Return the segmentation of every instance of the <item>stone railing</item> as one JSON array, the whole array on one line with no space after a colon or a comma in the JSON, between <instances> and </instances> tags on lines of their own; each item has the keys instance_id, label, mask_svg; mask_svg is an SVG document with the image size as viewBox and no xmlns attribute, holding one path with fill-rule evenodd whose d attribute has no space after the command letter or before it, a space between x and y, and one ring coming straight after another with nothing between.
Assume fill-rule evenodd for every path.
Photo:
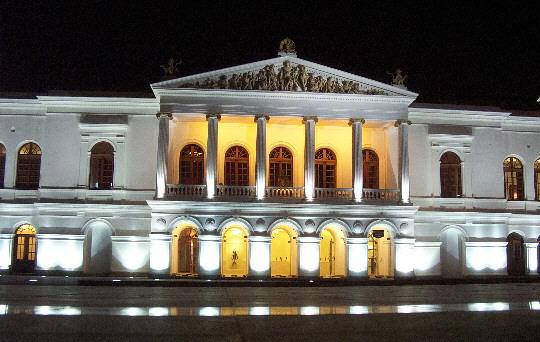
<instances>
[{"instance_id":1,"label":"stone railing","mask_svg":"<svg viewBox=\"0 0 540 342\"><path fill-rule=\"evenodd\" d=\"M353 196L353 188L315 188L315 199L329 199L348 200L352 200Z\"/></svg>"},{"instance_id":2,"label":"stone railing","mask_svg":"<svg viewBox=\"0 0 540 342\"><path fill-rule=\"evenodd\" d=\"M391 201L398 202L400 199L400 191L397 189L371 189L363 188L363 196L364 200L369 201Z\"/></svg>"},{"instance_id":3,"label":"stone railing","mask_svg":"<svg viewBox=\"0 0 540 342\"><path fill-rule=\"evenodd\" d=\"M256 193L256 186L236 186L222 185L218 185L216 191L216 196L219 197L255 197Z\"/></svg>"},{"instance_id":4,"label":"stone railing","mask_svg":"<svg viewBox=\"0 0 540 342\"><path fill-rule=\"evenodd\" d=\"M267 187L265 190L266 197L269 198L290 198L303 199L304 197L304 188L302 187Z\"/></svg>"},{"instance_id":5,"label":"stone railing","mask_svg":"<svg viewBox=\"0 0 540 342\"><path fill-rule=\"evenodd\" d=\"M196 185L174 184L166 184L166 192L167 196L176 197L176 196L181 197L185 196L186 197L206 197L206 185Z\"/></svg>"}]
</instances>

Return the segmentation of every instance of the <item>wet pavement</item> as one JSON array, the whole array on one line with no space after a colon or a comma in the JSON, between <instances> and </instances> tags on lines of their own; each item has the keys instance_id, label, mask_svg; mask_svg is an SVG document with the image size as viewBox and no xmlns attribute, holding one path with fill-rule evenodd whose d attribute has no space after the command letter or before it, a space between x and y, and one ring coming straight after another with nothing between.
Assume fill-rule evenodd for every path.
<instances>
[{"instance_id":1,"label":"wet pavement","mask_svg":"<svg viewBox=\"0 0 540 342\"><path fill-rule=\"evenodd\" d=\"M2 341L44 340L81 341L267 341L326 341L413 340L417 341L466 340L525 340L536 341L540 339L540 283L375 286L231 287L169 287L42 285L37 281L19 285L0 285L0 328Z\"/></svg>"}]
</instances>

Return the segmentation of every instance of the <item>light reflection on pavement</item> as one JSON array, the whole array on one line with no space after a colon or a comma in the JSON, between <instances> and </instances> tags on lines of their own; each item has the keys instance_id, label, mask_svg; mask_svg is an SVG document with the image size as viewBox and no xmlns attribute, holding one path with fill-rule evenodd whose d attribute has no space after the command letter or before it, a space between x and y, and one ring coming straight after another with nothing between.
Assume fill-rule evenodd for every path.
<instances>
[{"instance_id":1,"label":"light reflection on pavement","mask_svg":"<svg viewBox=\"0 0 540 342\"><path fill-rule=\"evenodd\" d=\"M540 311L540 301L531 301L529 302L507 302L475 303L441 304L382 305L320 306L227 306L219 307L215 306L199 307L91 307L81 306L27 305L16 305L0 304L0 315L26 315L49 316L89 316L93 315L108 316L137 316L160 317L188 316L193 317L221 317L244 316L301 316L324 315L360 315L383 314L402 314L448 312L487 312L510 311Z\"/></svg>"}]
</instances>

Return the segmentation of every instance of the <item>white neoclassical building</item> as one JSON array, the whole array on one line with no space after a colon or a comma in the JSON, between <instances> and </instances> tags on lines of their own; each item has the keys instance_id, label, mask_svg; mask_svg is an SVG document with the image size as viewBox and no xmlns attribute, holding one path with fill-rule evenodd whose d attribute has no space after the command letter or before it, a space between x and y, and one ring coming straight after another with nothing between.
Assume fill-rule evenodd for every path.
<instances>
[{"instance_id":1,"label":"white neoclassical building","mask_svg":"<svg viewBox=\"0 0 540 342\"><path fill-rule=\"evenodd\" d=\"M344 277L361 279L388 278L537 275L540 193L540 118L516 115L498 109L416 104L416 94L399 85L385 84L298 58L286 43L276 58L152 84L154 98L39 96L29 99L0 98L0 269L5 272L100 274L143 274L161 276L276 278Z\"/></svg>"}]
</instances>

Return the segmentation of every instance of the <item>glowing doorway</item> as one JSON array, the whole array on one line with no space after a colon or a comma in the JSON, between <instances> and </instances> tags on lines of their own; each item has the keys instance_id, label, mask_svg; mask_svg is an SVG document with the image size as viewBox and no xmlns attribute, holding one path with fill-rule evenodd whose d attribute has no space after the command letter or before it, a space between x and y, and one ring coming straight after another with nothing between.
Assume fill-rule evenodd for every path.
<instances>
[{"instance_id":1,"label":"glowing doorway","mask_svg":"<svg viewBox=\"0 0 540 342\"><path fill-rule=\"evenodd\" d=\"M320 276L325 278L334 277L345 277L346 273L345 242L345 237L341 229L332 226L328 226L321 232L320 239Z\"/></svg>"},{"instance_id":2,"label":"glowing doorway","mask_svg":"<svg viewBox=\"0 0 540 342\"><path fill-rule=\"evenodd\" d=\"M171 274L184 276L197 275L198 271L199 245L197 230L192 227L187 226L178 226L173 230L172 249L172 257Z\"/></svg>"},{"instance_id":3,"label":"glowing doorway","mask_svg":"<svg viewBox=\"0 0 540 342\"><path fill-rule=\"evenodd\" d=\"M226 229L223 233L222 244L221 273L223 277L247 277L248 273L248 234L246 230L239 227L235 226Z\"/></svg>"},{"instance_id":4,"label":"glowing doorway","mask_svg":"<svg viewBox=\"0 0 540 342\"><path fill-rule=\"evenodd\" d=\"M368 275L372 278L390 278L394 276L393 263L393 246L390 232L382 228L376 228L368 233Z\"/></svg>"},{"instance_id":5,"label":"glowing doorway","mask_svg":"<svg viewBox=\"0 0 540 342\"><path fill-rule=\"evenodd\" d=\"M23 224L16 230L16 234L14 240L14 245L12 259L12 271L20 273L30 273L34 272L36 264L37 247L36 230L31 224Z\"/></svg>"},{"instance_id":6,"label":"glowing doorway","mask_svg":"<svg viewBox=\"0 0 540 342\"><path fill-rule=\"evenodd\" d=\"M297 234L295 230L285 226L281 226L272 230L271 255L271 277L297 277Z\"/></svg>"}]
</instances>

